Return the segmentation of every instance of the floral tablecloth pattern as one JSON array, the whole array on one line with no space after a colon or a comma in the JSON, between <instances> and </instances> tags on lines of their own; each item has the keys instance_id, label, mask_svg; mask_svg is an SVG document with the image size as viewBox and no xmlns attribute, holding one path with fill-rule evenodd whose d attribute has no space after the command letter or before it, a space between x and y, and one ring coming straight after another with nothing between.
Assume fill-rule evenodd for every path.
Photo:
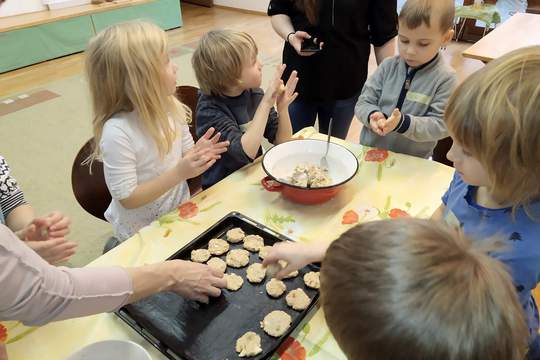
<instances>
[{"instance_id":1,"label":"floral tablecloth pattern","mask_svg":"<svg viewBox=\"0 0 540 360\"><path fill-rule=\"evenodd\" d=\"M267 192L261 185L261 180L265 175L260 163L260 159L238 171L211 188L197 195L187 202L179 205L175 211L162 217L116 248L92 262L89 266L101 266L112 265L135 266L164 260L230 212L237 211L295 240L309 242L336 239L342 233L356 224L368 221L406 216L429 217L440 204L440 200L452 177L453 169L438 163L377 149L365 148L359 145L333 139L353 152L359 160L360 165L358 173L335 198L322 205L310 206L295 204L283 199L279 193ZM92 342L108 339L128 339L139 343L149 351L154 359L166 358L113 314L100 314L93 316L53 323L37 328L27 327L17 322L0 322L0 342L6 342L10 360L61 359L80 348ZM297 328L272 359L294 360L311 359L345 359L326 326L322 310L318 308L306 322ZM296 135L301 138L325 139L313 128L306 128Z\"/></svg>"}]
</instances>

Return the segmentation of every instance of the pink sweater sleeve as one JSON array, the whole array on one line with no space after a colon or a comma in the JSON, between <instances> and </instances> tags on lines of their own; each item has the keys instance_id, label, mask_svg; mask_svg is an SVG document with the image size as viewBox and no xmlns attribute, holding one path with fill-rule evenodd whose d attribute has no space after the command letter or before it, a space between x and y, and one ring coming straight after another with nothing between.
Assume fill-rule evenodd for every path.
<instances>
[{"instance_id":1,"label":"pink sweater sleeve","mask_svg":"<svg viewBox=\"0 0 540 360\"><path fill-rule=\"evenodd\" d=\"M7 227L0 224L0 320L18 320L27 325L40 325L52 321L84 316L98 313L112 311L124 305L128 298L132 293L132 284L128 273L120 267L95 268L91 267L72 269L64 267L51 266L13 234Z\"/></svg>"}]
</instances>

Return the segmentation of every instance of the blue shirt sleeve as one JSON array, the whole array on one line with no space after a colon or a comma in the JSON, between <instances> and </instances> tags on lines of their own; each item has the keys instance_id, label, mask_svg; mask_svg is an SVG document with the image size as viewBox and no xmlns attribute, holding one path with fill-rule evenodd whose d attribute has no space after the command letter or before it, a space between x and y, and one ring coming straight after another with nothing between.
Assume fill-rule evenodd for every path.
<instances>
[{"instance_id":1,"label":"blue shirt sleeve","mask_svg":"<svg viewBox=\"0 0 540 360\"><path fill-rule=\"evenodd\" d=\"M442 197L441 199L444 205L447 206L449 197L458 184L464 182L456 171L450 184L448 189Z\"/></svg>"}]
</instances>

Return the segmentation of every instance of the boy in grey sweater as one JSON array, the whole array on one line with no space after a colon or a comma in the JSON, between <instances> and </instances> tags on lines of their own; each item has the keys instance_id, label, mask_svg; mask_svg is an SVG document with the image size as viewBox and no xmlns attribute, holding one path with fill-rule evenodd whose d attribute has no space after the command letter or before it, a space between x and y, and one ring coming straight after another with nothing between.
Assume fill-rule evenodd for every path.
<instances>
[{"instance_id":1,"label":"boy in grey sweater","mask_svg":"<svg viewBox=\"0 0 540 360\"><path fill-rule=\"evenodd\" d=\"M447 101L456 83L455 71L445 64L438 50L447 44L453 37L453 22L455 9L453 0L407 0L399 15L399 24L398 41L399 55L385 60L368 80L363 89L355 108L355 114L364 125L360 138L361 144L425 158L430 156L438 140L449 136L443 120L443 115Z\"/></svg>"}]
</instances>

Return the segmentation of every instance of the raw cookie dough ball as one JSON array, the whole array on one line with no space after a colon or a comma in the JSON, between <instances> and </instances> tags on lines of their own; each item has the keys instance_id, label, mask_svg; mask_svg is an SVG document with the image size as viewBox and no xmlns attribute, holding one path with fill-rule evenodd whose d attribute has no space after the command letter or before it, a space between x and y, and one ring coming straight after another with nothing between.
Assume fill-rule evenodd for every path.
<instances>
[{"instance_id":1,"label":"raw cookie dough ball","mask_svg":"<svg viewBox=\"0 0 540 360\"><path fill-rule=\"evenodd\" d=\"M320 273L318 272L309 272L304 275L303 279L307 287L314 289L319 289L320 287Z\"/></svg>"},{"instance_id":2,"label":"raw cookie dough ball","mask_svg":"<svg viewBox=\"0 0 540 360\"><path fill-rule=\"evenodd\" d=\"M248 250L253 252L257 252L262 248L264 247L264 240L261 236L257 235L247 235L246 237L245 235L243 247Z\"/></svg>"},{"instance_id":3,"label":"raw cookie dough ball","mask_svg":"<svg viewBox=\"0 0 540 360\"><path fill-rule=\"evenodd\" d=\"M242 241L244 239L245 235L244 231L240 228L234 228L226 232L227 241L231 242L232 243L238 243Z\"/></svg>"},{"instance_id":4,"label":"raw cookie dough ball","mask_svg":"<svg viewBox=\"0 0 540 360\"><path fill-rule=\"evenodd\" d=\"M286 290L286 286L284 282L283 281L273 278L268 282L266 284L266 290L269 296L276 298L280 297Z\"/></svg>"},{"instance_id":5,"label":"raw cookie dough ball","mask_svg":"<svg viewBox=\"0 0 540 360\"><path fill-rule=\"evenodd\" d=\"M221 239L211 239L208 245L208 249L211 255L216 255L218 256L223 254L229 251L229 243Z\"/></svg>"},{"instance_id":6,"label":"raw cookie dough ball","mask_svg":"<svg viewBox=\"0 0 540 360\"><path fill-rule=\"evenodd\" d=\"M260 283L265 278L266 274L266 268L263 267L261 263L252 263L247 269L247 278L249 282L254 283Z\"/></svg>"},{"instance_id":7,"label":"raw cookie dough ball","mask_svg":"<svg viewBox=\"0 0 540 360\"><path fill-rule=\"evenodd\" d=\"M292 278L298 276L299 272L296 270L287 275L283 277L283 279L287 279ZM279 260L278 262L281 267L281 269L285 268L287 266L287 262L283 260Z\"/></svg>"},{"instance_id":8,"label":"raw cookie dough ball","mask_svg":"<svg viewBox=\"0 0 540 360\"><path fill-rule=\"evenodd\" d=\"M241 288L243 284L243 280L242 277L235 274L224 274L224 279L226 280L227 284L227 289L232 291L236 291Z\"/></svg>"},{"instance_id":9,"label":"raw cookie dough ball","mask_svg":"<svg viewBox=\"0 0 540 360\"><path fill-rule=\"evenodd\" d=\"M249 262L249 252L245 250L241 249L234 249L230 251L229 251L226 257L226 261L227 265L228 265L235 268L240 268L246 266Z\"/></svg>"},{"instance_id":10,"label":"raw cookie dough ball","mask_svg":"<svg viewBox=\"0 0 540 360\"><path fill-rule=\"evenodd\" d=\"M195 262L201 263L205 263L210 257L210 252L206 249L198 249L196 250L192 250L191 255L191 260Z\"/></svg>"},{"instance_id":11,"label":"raw cookie dough ball","mask_svg":"<svg viewBox=\"0 0 540 360\"><path fill-rule=\"evenodd\" d=\"M305 310L309 305L311 301L311 300L301 288L299 288L289 292L286 297L286 300L287 304L295 310L300 311Z\"/></svg>"},{"instance_id":12,"label":"raw cookie dough ball","mask_svg":"<svg viewBox=\"0 0 540 360\"><path fill-rule=\"evenodd\" d=\"M290 326L291 326L292 320L291 316L285 312L280 310L276 310L266 315L261 323L261 326L266 333L271 336L275 337L279 337L286 333Z\"/></svg>"},{"instance_id":13,"label":"raw cookie dough ball","mask_svg":"<svg viewBox=\"0 0 540 360\"><path fill-rule=\"evenodd\" d=\"M227 264L221 259L216 257L212 257L207 263L209 266L222 272L223 273L225 273L227 266Z\"/></svg>"},{"instance_id":14,"label":"raw cookie dough ball","mask_svg":"<svg viewBox=\"0 0 540 360\"><path fill-rule=\"evenodd\" d=\"M254 332L250 331L239 338L236 343L236 352L238 352L240 357L249 357L258 355L262 352L261 343L261 339L259 335Z\"/></svg>"},{"instance_id":15,"label":"raw cookie dough ball","mask_svg":"<svg viewBox=\"0 0 540 360\"><path fill-rule=\"evenodd\" d=\"M259 257L264 260L267 255L271 252L272 248L272 246L264 246L259 252Z\"/></svg>"}]
</instances>

